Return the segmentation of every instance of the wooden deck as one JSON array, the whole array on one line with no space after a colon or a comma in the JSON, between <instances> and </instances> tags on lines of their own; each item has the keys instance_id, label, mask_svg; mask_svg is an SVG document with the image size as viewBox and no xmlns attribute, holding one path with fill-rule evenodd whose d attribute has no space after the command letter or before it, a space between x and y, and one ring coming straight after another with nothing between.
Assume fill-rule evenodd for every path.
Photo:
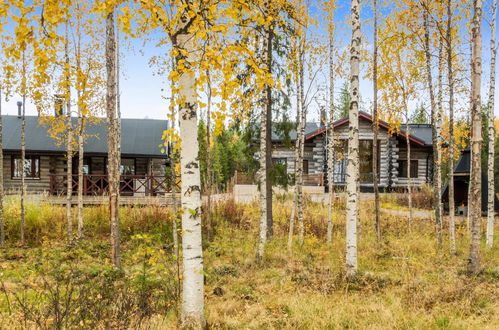
<instances>
[{"instance_id":1,"label":"wooden deck","mask_svg":"<svg viewBox=\"0 0 499 330\"><path fill-rule=\"evenodd\" d=\"M120 196L119 201L120 205L124 205L131 206L135 205L140 206L152 205L165 206L173 206L173 193L169 193L162 196ZM28 195L26 198L27 201L33 203L45 203L57 205L62 205L66 204L66 196L53 196L46 194L37 194L35 195ZM87 206L108 204L109 200L109 196L83 196L83 205ZM73 205L77 205L77 196L73 196L72 201ZM180 194L176 193L177 205L180 205ZM11 195L6 198L19 198L19 195Z\"/></svg>"}]
</instances>

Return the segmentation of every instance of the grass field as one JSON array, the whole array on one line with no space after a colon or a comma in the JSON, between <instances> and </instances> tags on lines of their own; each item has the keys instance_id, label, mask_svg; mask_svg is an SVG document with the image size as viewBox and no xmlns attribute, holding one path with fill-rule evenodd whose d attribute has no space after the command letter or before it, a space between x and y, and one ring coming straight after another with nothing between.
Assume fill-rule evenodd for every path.
<instances>
[{"instance_id":1,"label":"grass field","mask_svg":"<svg viewBox=\"0 0 499 330\"><path fill-rule=\"evenodd\" d=\"M267 248L265 260L260 264L255 264L258 210L257 204L237 205L230 201L217 204L213 211L214 231L212 242L205 242L206 314L209 327L217 329L341 329L345 328L356 329L495 329L499 328L499 249L482 250L483 273L476 277L469 277L464 273L469 244L466 225L458 224L457 255L450 255L447 240L441 250L436 247L435 225L431 219L415 219L412 232L407 231L407 219L382 213L383 242L379 246L375 240L372 203L366 201L361 208L361 232L359 240L359 276L353 281L346 281L344 274L344 211L341 203L336 204L334 242L330 246L325 243L326 207L309 202L305 211L307 237L303 247L295 245L291 254L286 249L287 224L291 208L289 200L279 199L274 204L275 233ZM114 270L109 263L108 225L105 207L86 208L87 237L72 249L67 248L64 241L64 209L59 207L30 205L28 227L29 245L22 247L15 245L17 207L12 204L7 206L9 245L0 250L0 328L148 328L153 329L176 328L178 319L179 291L178 261L172 256L171 222L173 218L168 210L150 207L122 209L124 267L122 271Z\"/></svg>"}]
</instances>

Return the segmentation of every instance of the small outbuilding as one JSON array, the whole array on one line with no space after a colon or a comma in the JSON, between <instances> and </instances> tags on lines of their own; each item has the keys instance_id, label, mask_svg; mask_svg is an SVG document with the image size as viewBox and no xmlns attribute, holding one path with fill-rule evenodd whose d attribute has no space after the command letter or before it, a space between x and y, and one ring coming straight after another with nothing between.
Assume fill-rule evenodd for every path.
<instances>
[{"instance_id":1,"label":"small outbuilding","mask_svg":"<svg viewBox=\"0 0 499 330\"><path fill-rule=\"evenodd\" d=\"M465 215L466 217L468 208L468 194L469 192L471 155L470 150L464 150L454 169L454 194L456 215ZM482 170L482 189L481 208L483 212L487 212L487 201L488 181L486 172ZM449 190L448 183L447 181L442 194L442 202L443 200L445 210L449 211ZM497 197L497 188L496 186L494 206L495 211L499 211L499 201Z\"/></svg>"}]
</instances>

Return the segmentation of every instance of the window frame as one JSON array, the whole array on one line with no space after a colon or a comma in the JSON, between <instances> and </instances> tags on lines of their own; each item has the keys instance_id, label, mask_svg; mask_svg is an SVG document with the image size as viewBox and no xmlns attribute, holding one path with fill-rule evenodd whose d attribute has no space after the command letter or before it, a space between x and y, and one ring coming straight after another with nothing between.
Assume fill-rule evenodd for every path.
<instances>
[{"instance_id":1,"label":"window frame","mask_svg":"<svg viewBox=\"0 0 499 330\"><path fill-rule=\"evenodd\" d=\"M411 169L411 174L410 179L419 178L419 159L411 159L411 166L410 171ZM398 162L399 166L398 170L399 174L398 177L407 179L408 178L407 173L404 175L402 174L402 170L406 171L407 169L407 163L406 165L407 159L399 159ZM413 164L416 164L415 169L415 174L413 177L412 172L413 168Z\"/></svg>"},{"instance_id":2,"label":"window frame","mask_svg":"<svg viewBox=\"0 0 499 330\"><path fill-rule=\"evenodd\" d=\"M41 160L40 156L30 155L26 155L24 160L30 160L31 162L31 175L29 176L25 175L23 179L32 180L40 180L41 174ZM21 160L21 155L12 155L11 158L11 179L14 180L22 180L21 176L15 176L16 171L15 170L16 161L18 158L20 162ZM34 167L34 161L38 161L38 173L35 173L36 167L35 165Z\"/></svg>"}]
</instances>

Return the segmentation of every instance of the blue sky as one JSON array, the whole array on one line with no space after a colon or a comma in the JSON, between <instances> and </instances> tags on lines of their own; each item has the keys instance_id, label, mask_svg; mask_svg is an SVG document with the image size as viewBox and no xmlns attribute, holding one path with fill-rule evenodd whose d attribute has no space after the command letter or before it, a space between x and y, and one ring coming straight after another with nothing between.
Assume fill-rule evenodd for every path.
<instances>
[{"instance_id":1,"label":"blue sky","mask_svg":"<svg viewBox=\"0 0 499 330\"><path fill-rule=\"evenodd\" d=\"M166 77L154 75L154 69L149 66L150 57L166 53L164 48L159 49L154 44L154 35L152 41L145 44L139 40L131 40L131 49L123 49L123 56L121 65L123 69L123 75L121 81L121 109L123 117L132 118L154 118L161 119L166 117L168 102L165 98L169 95L166 83ZM337 33L338 47L345 47L349 44L350 32L348 21L350 14L350 0L339 0L337 4L338 9L335 15L337 23ZM482 77L482 93L484 100L487 96L489 75L489 47L490 31L488 25L484 20L483 29L483 65L484 73ZM361 14L363 35L367 38L368 48L372 37L372 10L370 1L363 3ZM368 109L372 99L372 84L369 80L361 79L361 96L364 106ZM319 35L326 26L321 17L321 13L316 1L311 1L311 12L319 21L318 27L314 29ZM3 104L3 113L10 114L16 114L17 110L16 103L20 98L15 96ZM484 0L484 16L490 20L490 0ZM29 103L27 109L28 114L36 114L36 109ZM318 119L317 111L311 110L310 119ZM496 92L496 116L499 116L498 106L499 102L499 97ZM342 82L341 77L336 83L338 92ZM322 75L327 77L326 66ZM386 7L383 11L388 12L391 8ZM465 104L467 100L459 100Z\"/></svg>"}]
</instances>

